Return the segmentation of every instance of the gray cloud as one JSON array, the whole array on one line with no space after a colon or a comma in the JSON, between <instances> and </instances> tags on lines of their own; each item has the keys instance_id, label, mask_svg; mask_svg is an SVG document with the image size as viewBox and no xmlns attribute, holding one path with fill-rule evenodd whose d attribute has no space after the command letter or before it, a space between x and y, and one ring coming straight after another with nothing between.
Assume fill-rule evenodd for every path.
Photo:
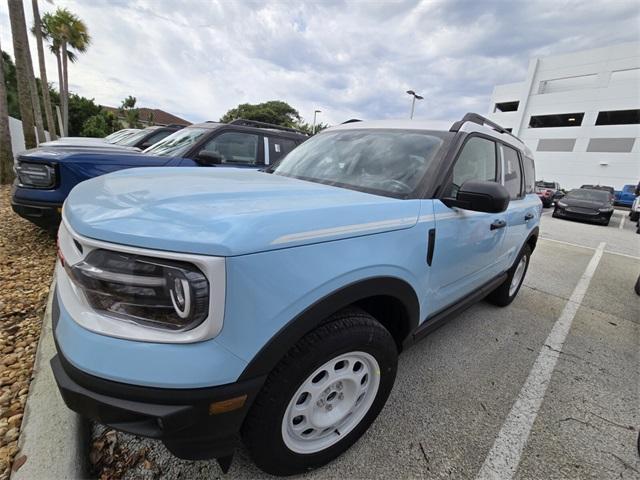
<instances>
[{"instance_id":1,"label":"gray cloud","mask_svg":"<svg viewBox=\"0 0 640 480\"><path fill-rule=\"evenodd\" d=\"M640 10L635 1L588 2L580 1L486 1L458 0L374 2L326 1L321 2L257 1L145 0L131 1L95 0L91 2L60 0L55 4L68 7L86 21L95 42L70 70L72 89L101 103L116 105L127 95L137 96L140 105L162 108L194 121L215 119L239 103L282 99L292 104L309 120L315 108L323 110L320 119L334 124L348 118L394 118L407 116L411 99L404 92L411 87L426 97L416 107L417 118L455 119L468 110L486 112L491 91L495 84L523 80L530 56L561 53L639 39ZM0 11L0 38L5 49L11 51L7 13L4 5ZM56 79L54 58L47 59L50 78ZM53 10L53 6L42 2L42 10Z\"/></svg>"}]
</instances>

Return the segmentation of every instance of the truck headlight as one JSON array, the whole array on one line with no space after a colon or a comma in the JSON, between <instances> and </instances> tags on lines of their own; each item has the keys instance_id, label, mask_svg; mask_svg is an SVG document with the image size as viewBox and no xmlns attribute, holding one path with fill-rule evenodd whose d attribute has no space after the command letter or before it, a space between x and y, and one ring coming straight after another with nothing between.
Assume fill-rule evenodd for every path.
<instances>
[{"instance_id":1,"label":"truck headlight","mask_svg":"<svg viewBox=\"0 0 640 480\"><path fill-rule=\"evenodd\" d=\"M557 204L560 208L565 208L569 205L561 201L558 201Z\"/></svg>"},{"instance_id":2,"label":"truck headlight","mask_svg":"<svg viewBox=\"0 0 640 480\"><path fill-rule=\"evenodd\" d=\"M15 166L15 170L20 184L24 186L36 188L51 188L55 186L56 176L54 167L50 165L38 163L32 163L19 161Z\"/></svg>"},{"instance_id":3,"label":"truck headlight","mask_svg":"<svg viewBox=\"0 0 640 480\"><path fill-rule=\"evenodd\" d=\"M606 213L611 212L615 209L612 207L604 207L606 208L601 208L598 210L602 213Z\"/></svg>"},{"instance_id":4,"label":"truck headlight","mask_svg":"<svg viewBox=\"0 0 640 480\"><path fill-rule=\"evenodd\" d=\"M102 249L98 249L90 252L82 262L72 265L65 262L65 268L69 276L82 292L93 309L123 320L167 330L178 331L188 330L203 322L208 315L209 295L209 284L203 273L194 265L184 262L154 258Z\"/></svg>"}]
</instances>

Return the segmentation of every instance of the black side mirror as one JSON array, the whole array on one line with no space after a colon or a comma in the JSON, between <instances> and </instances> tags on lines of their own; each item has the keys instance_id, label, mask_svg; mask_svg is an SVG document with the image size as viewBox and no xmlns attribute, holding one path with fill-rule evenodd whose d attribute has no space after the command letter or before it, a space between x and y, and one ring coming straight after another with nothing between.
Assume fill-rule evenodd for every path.
<instances>
[{"instance_id":1,"label":"black side mirror","mask_svg":"<svg viewBox=\"0 0 640 480\"><path fill-rule=\"evenodd\" d=\"M223 159L221 155L217 152L202 150L197 155L195 159L200 163L206 165L218 165L223 163Z\"/></svg>"},{"instance_id":2,"label":"black side mirror","mask_svg":"<svg viewBox=\"0 0 640 480\"><path fill-rule=\"evenodd\" d=\"M443 203L449 207L457 207L468 210L490 213L500 213L507 209L510 199L509 191L497 182L487 181L470 180L465 182L458 190L456 198L447 197L442 199Z\"/></svg>"}]
</instances>

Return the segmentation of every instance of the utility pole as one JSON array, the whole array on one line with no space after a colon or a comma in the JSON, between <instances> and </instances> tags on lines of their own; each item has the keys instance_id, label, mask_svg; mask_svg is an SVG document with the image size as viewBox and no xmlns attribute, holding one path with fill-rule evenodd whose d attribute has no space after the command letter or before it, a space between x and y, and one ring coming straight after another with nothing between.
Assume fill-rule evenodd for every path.
<instances>
[{"instance_id":1,"label":"utility pole","mask_svg":"<svg viewBox=\"0 0 640 480\"><path fill-rule=\"evenodd\" d=\"M320 111L322 110L315 110L314 113L312 129L312 134L315 134L316 126L316 122L317 114L322 112Z\"/></svg>"}]
</instances>

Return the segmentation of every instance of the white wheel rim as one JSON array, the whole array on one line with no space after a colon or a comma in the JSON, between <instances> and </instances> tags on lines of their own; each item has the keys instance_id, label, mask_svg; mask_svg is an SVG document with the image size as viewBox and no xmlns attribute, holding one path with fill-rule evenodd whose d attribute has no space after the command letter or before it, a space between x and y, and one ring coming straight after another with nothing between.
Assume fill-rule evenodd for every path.
<instances>
[{"instance_id":1,"label":"white wheel rim","mask_svg":"<svg viewBox=\"0 0 640 480\"><path fill-rule=\"evenodd\" d=\"M523 279L526 267L527 261L527 256L524 254L517 266L512 279L509 290L509 296L513 296Z\"/></svg>"},{"instance_id":2,"label":"white wheel rim","mask_svg":"<svg viewBox=\"0 0 640 480\"><path fill-rule=\"evenodd\" d=\"M376 396L380 382L380 369L375 357L365 352L355 351L340 355L330 360L313 372L300 386L289 402L282 421L282 435L285 445L294 452L304 454L312 454L326 449L335 444L350 433L360 422L369 410Z\"/></svg>"}]
</instances>

